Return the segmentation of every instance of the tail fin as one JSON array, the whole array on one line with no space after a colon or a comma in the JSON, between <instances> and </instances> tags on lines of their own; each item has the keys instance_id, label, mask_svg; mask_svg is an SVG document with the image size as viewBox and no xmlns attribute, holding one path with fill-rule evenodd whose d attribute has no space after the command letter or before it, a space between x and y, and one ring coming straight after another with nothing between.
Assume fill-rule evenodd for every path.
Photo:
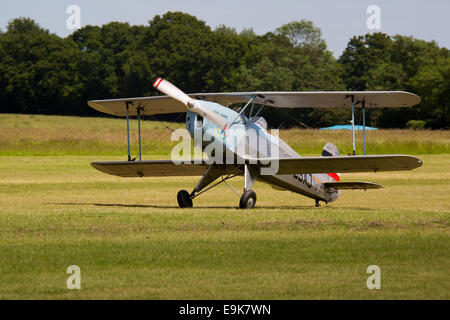
<instances>
[{"instance_id":1,"label":"tail fin","mask_svg":"<svg viewBox=\"0 0 450 320\"><path fill-rule=\"evenodd\" d=\"M321 155L325 157L339 156L339 152L337 147L332 143L327 143L324 147ZM334 181L339 182L340 180L340 174L338 173L328 173L326 174L330 177L330 181Z\"/></svg>"},{"instance_id":2,"label":"tail fin","mask_svg":"<svg viewBox=\"0 0 450 320\"><path fill-rule=\"evenodd\" d=\"M322 156L339 156L339 152L337 147L332 143L327 143L324 147L322 151Z\"/></svg>"}]
</instances>

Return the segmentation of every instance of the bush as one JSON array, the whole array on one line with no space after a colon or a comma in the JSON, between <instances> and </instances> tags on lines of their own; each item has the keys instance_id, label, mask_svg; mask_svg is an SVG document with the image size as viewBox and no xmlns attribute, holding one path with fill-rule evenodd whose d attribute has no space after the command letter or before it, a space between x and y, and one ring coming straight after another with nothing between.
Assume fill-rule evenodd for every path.
<instances>
[{"instance_id":1,"label":"bush","mask_svg":"<svg viewBox=\"0 0 450 320\"><path fill-rule=\"evenodd\" d=\"M425 121L419 120L409 120L406 124L406 128L416 130L420 129L424 129L425 127Z\"/></svg>"}]
</instances>

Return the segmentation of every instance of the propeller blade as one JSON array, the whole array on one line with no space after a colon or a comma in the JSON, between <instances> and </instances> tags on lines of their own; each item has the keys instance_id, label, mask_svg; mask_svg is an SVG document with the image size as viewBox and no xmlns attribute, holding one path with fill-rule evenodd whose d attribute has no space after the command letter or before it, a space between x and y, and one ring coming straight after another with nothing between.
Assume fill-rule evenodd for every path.
<instances>
[{"instance_id":1,"label":"propeller blade","mask_svg":"<svg viewBox=\"0 0 450 320\"><path fill-rule=\"evenodd\" d=\"M187 106L188 101L192 99L179 89L167 80L161 78L157 78L154 82L153 85L156 89L170 97L171 97L179 101L185 105L189 108L188 104Z\"/></svg>"},{"instance_id":2,"label":"propeller blade","mask_svg":"<svg viewBox=\"0 0 450 320\"><path fill-rule=\"evenodd\" d=\"M179 101L185 105L190 111L194 112L211 121L219 125L224 129L228 127L228 123L220 116L213 112L203 107L198 101L191 98L178 88L168 81L161 78L157 78L153 84L156 89L170 97Z\"/></svg>"}]
</instances>

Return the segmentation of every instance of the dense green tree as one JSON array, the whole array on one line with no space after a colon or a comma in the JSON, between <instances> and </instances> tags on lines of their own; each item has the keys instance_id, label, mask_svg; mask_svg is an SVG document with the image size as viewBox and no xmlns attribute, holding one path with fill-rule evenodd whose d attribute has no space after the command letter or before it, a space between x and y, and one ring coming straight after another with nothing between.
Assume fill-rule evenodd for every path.
<instances>
[{"instance_id":1,"label":"dense green tree","mask_svg":"<svg viewBox=\"0 0 450 320\"><path fill-rule=\"evenodd\" d=\"M3 53L0 58L1 74L1 86L0 91L2 112L13 112L66 114L72 105L67 102L72 100L76 94L78 81L76 71L79 54L73 42L61 38L40 27L36 22L27 18L19 18L9 22L7 27L8 31L0 35L0 43Z\"/></svg>"},{"instance_id":2,"label":"dense green tree","mask_svg":"<svg viewBox=\"0 0 450 320\"><path fill-rule=\"evenodd\" d=\"M260 39L260 45L257 49L260 60L244 69L241 78L249 80L242 82L247 88L237 88L243 91L251 89L255 90L304 91L342 90L344 86L341 77L341 67L327 49L324 41L320 38L321 34L320 29L314 27L312 22L303 20L299 22L293 22L281 27L274 33L270 32ZM348 112L344 110L316 109L290 109L286 110L278 110L270 114L270 123L276 127L281 126L303 125L316 127L330 124L330 119L335 123L345 122L348 117Z\"/></svg>"},{"instance_id":3,"label":"dense green tree","mask_svg":"<svg viewBox=\"0 0 450 320\"><path fill-rule=\"evenodd\" d=\"M356 36L351 38L345 50L339 59L344 68L343 78L348 90L366 90L368 86L368 72L382 64L390 61L389 55L391 51L392 44L392 40L388 35L381 33L375 33L373 34L367 34L364 36Z\"/></svg>"},{"instance_id":4,"label":"dense green tree","mask_svg":"<svg viewBox=\"0 0 450 320\"><path fill-rule=\"evenodd\" d=\"M426 126L432 128L444 128L448 129L450 126L450 115L449 111L450 107L450 56L439 57L436 63L426 68L420 68L416 75L408 81L408 85L413 88L418 95L422 97L421 110L422 114L415 118L420 119L426 119Z\"/></svg>"},{"instance_id":5,"label":"dense green tree","mask_svg":"<svg viewBox=\"0 0 450 320\"><path fill-rule=\"evenodd\" d=\"M52 34L29 18L20 18L9 21L6 31L0 33L0 112L62 114L84 115L96 113L86 105L88 100L97 99L155 95L152 83L157 76L165 77L187 92L260 91L275 91L370 90L404 90L416 93L422 97L421 105L412 108L369 110L369 123L384 127L404 127L408 120L423 120L428 128L449 128L449 50L434 43L398 35L391 37L381 32L352 37L338 62L328 50L320 30L309 20L294 21L263 35L256 35L251 28L239 32L232 28L220 26L213 30L202 21L191 15L180 12L168 12L163 15L156 15L147 25L131 26L127 23L112 22L101 26L85 26L64 39ZM350 109L267 109L263 112L272 127L297 125L314 127L349 123Z\"/></svg>"},{"instance_id":6,"label":"dense green tree","mask_svg":"<svg viewBox=\"0 0 450 320\"><path fill-rule=\"evenodd\" d=\"M294 21L290 23L284 25L276 29L276 33L285 37L289 39L293 46L313 51L322 51L326 50L326 45L325 41L321 38L322 34L321 30L313 25L312 21L306 20L305 19L298 21Z\"/></svg>"},{"instance_id":7,"label":"dense green tree","mask_svg":"<svg viewBox=\"0 0 450 320\"><path fill-rule=\"evenodd\" d=\"M196 92L201 91L206 85L206 81L205 76L211 67L210 62L210 51L213 45L211 37L212 33L211 29L203 22L190 15L179 12L169 12L162 16L157 15L149 22L149 26L141 47L145 48L150 59L150 67L153 74L152 78L159 76L169 79L188 92Z\"/></svg>"},{"instance_id":8,"label":"dense green tree","mask_svg":"<svg viewBox=\"0 0 450 320\"><path fill-rule=\"evenodd\" d=\"M219 92L235 90L236 84L234 81L233 76L239 69L241 65L245 64L245 60L251 50L252 42L253 38L240 36L235 29L229 28L225 26L218 26L211 35L211 43L208 55L208 70L205 76L206 83L203 91Z\"/></svg>"},{"instance_id":9,"label":"dense green tree","mask_svg":"<svg viewBox=\"0 0 450 320\"><path fill-rule=\"evenodd\" d=\"M445 93L449 84L450 78L445 76L445 65L450 53L447 49L441 48L433 41L429 42L399 35L392 37L382 33L374 33L352 38L339 60L344 69L344 80L348 90L401 90L413 92L421 96L422 102L419 106L408 108L400 108L371 110L370 114L378 126L385 127L404 127L408 120L425 120L428 127L440 128L449 126L448 111L448 99Z\"/></svg>"}]
</instances>

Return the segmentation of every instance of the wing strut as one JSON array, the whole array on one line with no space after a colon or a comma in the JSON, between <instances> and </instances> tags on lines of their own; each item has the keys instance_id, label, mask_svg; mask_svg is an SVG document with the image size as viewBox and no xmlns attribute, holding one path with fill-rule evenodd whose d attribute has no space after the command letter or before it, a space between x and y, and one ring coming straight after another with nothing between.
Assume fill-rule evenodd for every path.
<instances>
[{"instance_id":1,"label":"wing strut","mask_svg":"<svg viewBox=\"0 0 450 320\"><path fill-rule=\"evenodd\" d=\"M363 141L364 155L366 155L366 147L365 130L365 102L363 99L362 104L362 109L363 125Z\"/></svg>"},{"instance_id":2,"label":"wing strut","mask_svg":"<svg viewBox=\"0 0 450 320\"><path fill-rule=\"evenodd\" d=\"M129 105L131 105L135 104L131 101L127 101L125 102L126 108L127 129L127 141L128 157L128 161L134 161L135 159L131 160L130 134L129 113ZM138 120L138 130L139 150L139 161L143 160L142 159L141 137L141 112L143 109L140 105L136 108Z\"/></svg>"},{"instance_id":3,"label":"wing strut","mask_svg":"<svg viewBox=\"0 0 450 320\"><path fill-rule=\"evenodd\" d=\"M354 101L354 97L355 96L351 95L352 109L352 138L353 156L357 155L356 154L355 147L355 132L354 128L355 116Z\"/></svg>"},{"instance_id":4,"label":"wing strut","mask_svg":"<svg viewBox=\"0 0 450 320\"><path fill-rule=\"evenodd\" d=\"M141 153L141 128L140 123L141 119L140 115L141 109L140 107L137 108L138 122L138 131L139 147L139 161L143 160L141 158L142 151Z\"/></svg>"},{"instance_id":5,"label":"wing strut","mask_svg":"<svg viewBox=\"0 0 450 320\"><path fill-rule=\"evenodd\" d=\"M355 126L355 106L354 95L351 95L352 111L352 121L351 119L352 127L352 143L353 153L354 157L356 155L355 136L355 129L354 124ZM361 100L363 101L358 101L355 103L357 104L361 102L362 104L362 112L363 132L363 152L365 156L366 154L366 143L365 130L366 126L365 115L366 115L365 100Z\"/></svg>"},{"instance_id":6,"label":"wing strut","mask_svg":"<svg viewBox=\"0 0 450 320\"><path fill-rule=\"evenodd\" d=\"M133 104L133 102L129 101L127 101L125 102L126 106L126 110L127 128L127 138L128 156L128 161L131 161L130 148L130 138L129 121L129 104Z\"/></svg>"}]
</instances>

